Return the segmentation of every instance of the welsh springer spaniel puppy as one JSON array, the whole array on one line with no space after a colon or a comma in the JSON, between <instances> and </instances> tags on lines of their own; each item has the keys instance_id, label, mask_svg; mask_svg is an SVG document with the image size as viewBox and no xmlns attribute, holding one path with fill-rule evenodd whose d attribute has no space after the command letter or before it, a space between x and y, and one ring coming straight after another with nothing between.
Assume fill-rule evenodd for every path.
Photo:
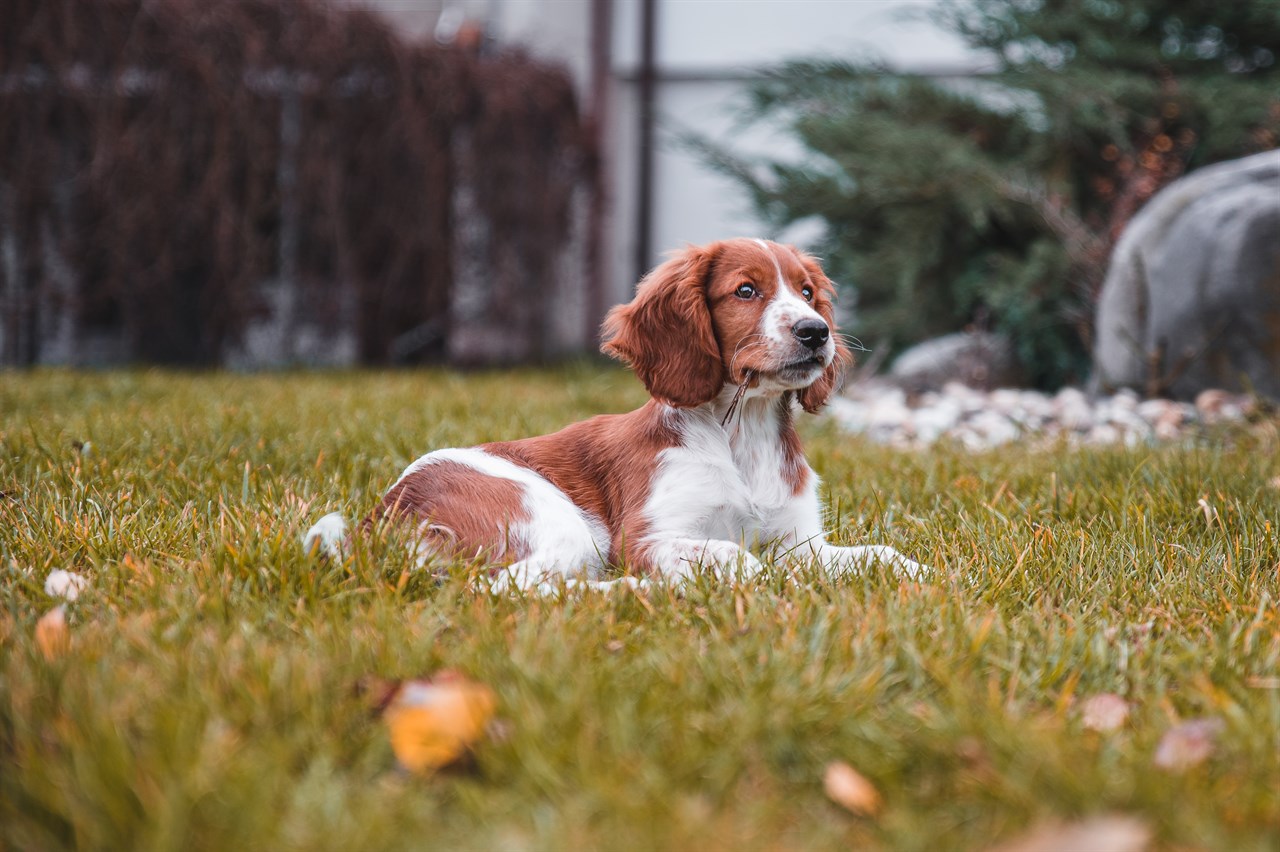
<instances>
[{"instance_id":1,"label":"welsh springer spaniel puppy","mask_svg":"<svg viewBox=\"0 0 1280 852\"><path fill-rule=\"evenodd\" d=\"M747 547L774 543L787 559L812 560L830 572L853 572L877 561L905 576L918 577L924 567L886 546L837 546L825 540L818 477L806 462L793 421L797 407L814 413L825 404L851 354L834 332L833 287L816 260L790 247L760 240L734 239L682 251L644 277L632 302L613 309L605 319L603 351L630 364L653 398L632 413L597 416L546 436L429 452L409 465L362 526L383 520L413 524L422 557L480 557L494 564L493 588L549 589L559 581L601 587L632 580L599 581L607 566L621 564L639 577L680 581L704 571L722 577L756 575L763 567ZM306 543L337 555L346 536L342 517L325 516L307 535Z\"/></svg>"}]
</instances>

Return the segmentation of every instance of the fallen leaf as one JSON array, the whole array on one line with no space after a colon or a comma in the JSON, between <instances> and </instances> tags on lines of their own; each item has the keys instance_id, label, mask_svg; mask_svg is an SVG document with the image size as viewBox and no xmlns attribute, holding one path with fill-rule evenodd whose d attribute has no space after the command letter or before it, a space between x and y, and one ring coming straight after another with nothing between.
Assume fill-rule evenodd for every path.
<instances>
[{"instance_id":1,"label":"fallen leaf","mask_svg":"<svg viewBox=\"0 0 1280 852\"><path fill-rule=\"evenodd\" d=\"M402 681L389 679L374 675L364 675L359 677L353 686L353 694L367 706L371 716L380 716L399 692Z\"/></svg>"},{"instance_id":2,"label":"fallen leaf","mask_svg":"<svg viewBox=\"0 0 1280 852\"><path fill-rule=\"evenodd\" d=\"M453 672L444 672L429 680L415 679L401 683L381 714L389 730L392 748L399 762L405 769L418 774L427 774L457 761L465 755L484 733L495 709L496 697L487 686L473 682Z\"/></svg>"},{"instance_id":3,"label":"fallen leaf","mask_svg":"<svg viewBox=\"0 0 1280 852\"><path fill-rule=\"evenodd\" d=\"M39 619L35 628L35 641L45 660L51 662L63 656L70 650L70 635L63 606L58 606L51 610Z\"/></svg>"},{"instance_id":4,"label":"fallen leaf","mask_svg":"<svg viewBox=\"0 0 1280 852\"><path fill-rule=\"evenodd\" d=\"M1041 825L1024 835L990 850L990 852L1143 852L1151 843L1152 831L1144 822L1133 817L1121 815L1101 815L1077 823Z\"/></svg>"},{"instance_id":5,"label":"fallen leaf","mask_svg":"<svg viewBox=\"0 0 1280 852\"><path fill-rule=\"evenodd\" d=\"M61 569L55 569L48 574L44 586L45 593L51 597L63 599L67 601L75 601L79 595L88 585L87 579L79 574Z\"/></svg>"},{"instance_id":6,"label":"fallen leaf","mask_svg":"<svg viewBox=\"0 0 1280 852\"><path fill-rule=\"evenodd\" d=\"M841 761L834 761L827 765L823 778L823 786L826 794L832 801L859 816L876 816L883 805L880 794L868 779L848 764Z\"/></svg>"},{"instance_id":7,"label":"fallen leaf","mask_svg":"<svg viewBox=\"0 0 1280 852\"><path fill-rule=\"evenodd\" d=\"M1082 724L1088 729L1105 733L1114 731L1126 724L1130 711L1129 704L1120 696L1110 693L1102 693L1086 699L1081 706Z\"/></svg>"},{"instance_id":8,"label":"fallen leaf","mask_svg":"<svg viewBox=\"0 0 1280 852\"><path fill-rule=\"evenodd\" d=\"M1217 737L1225 727L1221 719L1207 718L1180 723L1169 729L1162 737L1155 752L1154 763L1159 768L1175 772L1181 772L1200 764L1209 758L1215 751Z\"/></svg>"}]
</instances>

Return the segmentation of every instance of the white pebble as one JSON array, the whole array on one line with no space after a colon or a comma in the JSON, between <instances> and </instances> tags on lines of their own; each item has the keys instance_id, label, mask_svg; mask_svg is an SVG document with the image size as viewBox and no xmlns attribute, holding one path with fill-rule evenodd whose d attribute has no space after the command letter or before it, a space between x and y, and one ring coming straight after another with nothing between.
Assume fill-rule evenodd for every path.
<instances>
[{"instance_id":1,"label":"white pebble","mask_svg":"<svg viewBox=\"0 0 1280 852\"><path fill-rule=\"evenodd\" d=\"M1070 446L1123 444L1132 448L1149 442L1178 440L1199 424L1247 419L1257 404L1249 397L1215 390L1202 392L1195 405L1163 399L1143 400L1132 390L1123 390L1110 397L1091 398L1078 388L1064 388L1052 396L1033 390L1003 388L986 393L952 381L940 391L928 391L909 399L900 388L873 380L848 388L845 396L832 400L827 412L847 431L865 434L873 441L900 448L925 448L940 440L952 440L972 451L984 451L1022 439L1036 442L1064 438Z\"/></svg>"},{"instance_id":2,"label":"white pebble","mask_svg":"<svg viewBox=\"0 0 1280 852\"><path fill-rule=\"evenodd\" d=\"M47 576L44 586L44 590L47 595L54 598L60 598L67 601L75 601L79 595L88 585L87 579L79 574L61 569L55 569Z\"/></svg>"}]
</instances>

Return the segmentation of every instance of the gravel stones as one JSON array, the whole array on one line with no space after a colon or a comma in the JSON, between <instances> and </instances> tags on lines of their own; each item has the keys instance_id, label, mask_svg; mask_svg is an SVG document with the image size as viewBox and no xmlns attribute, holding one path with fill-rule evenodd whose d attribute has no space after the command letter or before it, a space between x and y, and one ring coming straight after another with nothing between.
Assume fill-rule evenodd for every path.
<instances>
[{"instance_id":1,"label":"gravel stones","mask_svg":"<svg viewBox=\"0 0 1280 852\"><path fill-rule=\"evenodd\" d=\"M829 404L828 413L843 428L885 444L906 448L923 448L939 441L952 441L974 452L991 449L1019 440L1058 442L1088 446L1123 444L1129 446L1190 438L1200 426L1247 420L1258 411L1254 398L1214 389L1201 392L1194 404L1165 399L1142 400L1131 390L1123 390L1112 396L1092 397L1071 386L1053 394L1009 388L981 391L953 381L940 390L911 395L890 383L872 380L851 386Z\"/></svg>"}]
</instances>

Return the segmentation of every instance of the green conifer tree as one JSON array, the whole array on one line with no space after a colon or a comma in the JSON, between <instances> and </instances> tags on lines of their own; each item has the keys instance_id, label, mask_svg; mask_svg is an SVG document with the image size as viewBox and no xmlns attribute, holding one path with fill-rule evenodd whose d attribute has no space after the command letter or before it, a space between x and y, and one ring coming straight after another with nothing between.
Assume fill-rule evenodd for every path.
<instances>
[{"instance_id":1,"label":"green conifer tree","mask_svg":"<svg viewBox=\"0 0 1280 852\"><path fill-rule=\"evenodd\" d=\"M993 59L993 72L960 80L895 74L873 63L807 61L790 63L763 76L750 90L746 121L782 122L810 154L799 161L748 161L704 140L696 143L711 163L744 185L757 209L776 229L815 215L825 221L825 236L813 248L856 295L855 334L886 350L964 327L983 327L1009 334L1032 382L1045 388L1084 378L1094 304L1112 246L1128 220L1155 191L1191 168L1277 146L1280 135L1280 0L949 0L935 14L938 22Z\"/></svg>"}]
</instances>

